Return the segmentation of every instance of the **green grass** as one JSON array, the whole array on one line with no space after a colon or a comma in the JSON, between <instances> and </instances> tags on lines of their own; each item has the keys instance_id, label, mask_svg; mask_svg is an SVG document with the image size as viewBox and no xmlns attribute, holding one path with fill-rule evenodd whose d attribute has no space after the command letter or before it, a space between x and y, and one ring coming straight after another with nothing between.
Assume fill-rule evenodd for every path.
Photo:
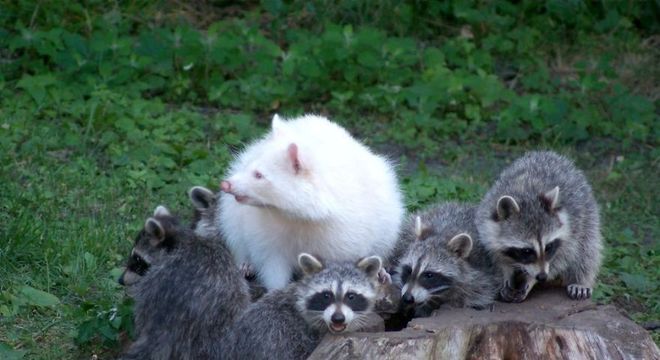
<instances>
[{"instance_id":1,"label":"green grass","mask_svg":"<svg viewBox=\"0 0 660 360\"><path fill-rule=\"evenodd\" d=\"M657 82L659 53L646 40L659 29L648 17L650 2L523 2L516 5L495 1L482 4L455 0L436 6L383 1L377 11L368 11L355 2L263 2L230 16L224 7L195 8L176 2L168 3L168 12L158 11L163 2L149 1L120 5L90 4L64 7L28 1L12 2L0 16L0 182L0 347L0 358L89 358L93 353L106 358L118 353L132 331L130 305L115 280L137 232L157 204L165 204L186 215L191 210L184 192L194 184L215 188L234 150L265 131L273 112L291 115L311 111L328 114L375 148L397 159L410 211L444 199L477 201L504 165L528 149L551 148L571 155L588 175L601 206L605 257L595 300L620 306L639 322L659 320L660 238L657 180L660 170ZM395 21L378 13L399 13Z\"/></svg>"}]
</instances>

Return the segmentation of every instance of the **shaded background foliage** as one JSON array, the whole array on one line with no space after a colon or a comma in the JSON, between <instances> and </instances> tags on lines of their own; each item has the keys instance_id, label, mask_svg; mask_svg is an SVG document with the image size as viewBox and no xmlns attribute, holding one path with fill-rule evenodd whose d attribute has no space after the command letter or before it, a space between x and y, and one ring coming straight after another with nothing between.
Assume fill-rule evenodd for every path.
<instances>
[{"instance_id":1,"label":"shaded background foliage","mask_svg":"<svg viewBox=\"0 0 660 360\"><path fill-rule=\"evenodd\" d=\"M583 1L579 0L523 1L287 1L127 1L45 2L21 0L0 2L0 175L5 188L0 194L0 279L0 357L75 357L116 352L131 332L131 308L115 280L134 233L157 203L187 210L185 190L194 184L215 188L233 152L265 130L273 113L292 115L315 112L329 115L376 148L398 160L410 211L442 199L477 201L502 166L527 149L552 148L572 155L589 174L601 203L608 248L596 299L621 305L640 321L659 318L658 204L657 188L660 128L658 120L659 5L657 1Z\"/></svg>"}]
</instances>

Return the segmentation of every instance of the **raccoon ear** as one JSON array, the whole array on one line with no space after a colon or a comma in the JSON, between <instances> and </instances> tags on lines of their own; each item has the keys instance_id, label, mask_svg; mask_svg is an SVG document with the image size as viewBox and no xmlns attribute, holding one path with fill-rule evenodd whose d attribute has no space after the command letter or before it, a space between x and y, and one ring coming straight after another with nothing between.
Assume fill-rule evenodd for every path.
<instances>
[{"instance_id":1,"label":"raccoon ear","mask_svg":"<svg viewBox=\"0 0 660 360\"><path fill-rule=\"evenodd\" d=\"M299 156L299 151L298 146L294 143L289 144L289 145L287 150L289 159L291 163L291 165L296 175L297 174L301 171L301 164Z\"/></svg>"},{"instance_id":2,"label":"raccoon ear","mask_svg":"<svg viewBox=\"0 0 660 360\"><path fill-rule=\"evenodd\" d=\"M279 128L282 124L283 122L280 116L277 113L273 115L272 120L272 128L275 129Z\"/></svg>"},{"instance_id":3,"label":"raccoon ear","mask_svg":"<svg viewBox=\"0 0 660 360\"><path fill-rule=\"evenodd\" d=\"M448 242L447 246L452 253L456 254L460 258L467 258L471 251L473 246L473 241L470 235L466 233L462 233L455 236Z\"/></svg>"},{"instance_id":4,"label":"raccoon ear","mask_svg":"<svg viewBox=\"0 0 660 360\"><path fill-rule=\"evenodd\" d=\"M520 213L520 208L515 199L510 196L506 195L499 198L497 202L496 215L498 221L506 220L515 213Z\"/></svg>"},{"instance_id":5,"label":"raccoon ear","mask_svg":"<svg viewBox=\"0 0 660 360\"><path fill-rule=\"evenodd\" d=\"M271 126L272 130L272 136L275 137L279 137L284 131L284 122L281 117L277 114L274 114L272 120Z\"/></svg>"},{"instance_id":6,"label":"raccoon ear","mask_svg":"<svg viewBox=\"0 0 660 360\"><path fill-rule=\"evenodd\" d=\"M557 209L559 205L559 186L556 186L551 190L541 195L541 200L543 201L544 205L548 211L552 211Z\"/></svg>"},{"instance_id":7,"label":"raccoon ear","mask_svg":"<svg viewBox=\"0 0 660 360\"><path fill-rule=\"evenodd\" d=\"M150 218L146 220L144 227L145 231L151 236L150 243L152 246L156 246L160 244L164 240L165 236L165 232L162 226L159 221L153 218Z\"/></svg>"},{"instance_id":8,"label":"raccoon ear","mask_svg":"<svg viewBox=\"0 0 660 360\"><path fill-rule=\"evenodd\" d=\"M422 241L429 237L431 234L431 230L430 228L423 225L422 221L420 216L416 216L415 219L415 230L414 228L415 233L416 241Z\"/></svg>"},{"instance_id":9,"label":"raccoon ear","mask_svg":"<svg viewBox=\"0 0 660 360\"><path fill-rule=\"evenodd\" d=\"M305 275L311 275L320 272L323 268L322 262L312 255L305 253L301 253L298 257L298 262L301 269Z\"/></svg>"},{"instance_id":10,"label":"raccoon ear","mask_svg":"<svg viewBox=\"0 0 660 360\"><path fill-rule=\"evenodd\" d=\"M370 256L360 259L356 266L366 273L370 277L376 277L381 269L382 267L382 259L378 256Z\"/></svg>"},{"instance_id":11,"label":"raccoon ear","mask_svg":"<svg viewBox=\"0 0 660 360\"><path fill-rule=\"evenodd\" d=\"M417 239L420 239L423 230L422 227L421 217L420 216L416 216L415 219L415 235Z\"/></svg>"},{"instance_id":12,"label":"raccoon ear","mask_svg":"<svg viewBox=\"0 0 660 360\"><path fill-rule=\"evenodd\" d=\"M188 194L191 201L196 209L201 210L207 209L211 207L213 203L215 196L212 191L204 187L199 186L195 186L190 189Z\"/></svg>"},{"instance_id":13,"label":"raccoon ear","mask_svg":"<svg viewBox=\"0 0 660 360\"><path fill-rule=\"evenodd\" d=\"M160 205L155 208L153 216L171 216L171 214L169 210L164 206L162 205Z\"/></svg>"}]
</instances>

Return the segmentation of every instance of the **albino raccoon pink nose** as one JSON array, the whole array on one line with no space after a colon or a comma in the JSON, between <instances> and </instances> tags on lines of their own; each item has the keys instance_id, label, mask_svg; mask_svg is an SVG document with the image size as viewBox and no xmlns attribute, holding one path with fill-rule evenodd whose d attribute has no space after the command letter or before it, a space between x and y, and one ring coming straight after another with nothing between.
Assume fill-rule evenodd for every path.
<instances>
[{"instance_id":1,"label":"albino raccoon pink nose","mask_svg":"<svg viewBox=\"0 0 660 360\"><path fill-rule=\"evenodd\" d=\"M228 181L223 181L220 183L220 187L221 191L228 193L231 193L231 187L232 187L230 182Z\"/></svg>"}]
</instances>

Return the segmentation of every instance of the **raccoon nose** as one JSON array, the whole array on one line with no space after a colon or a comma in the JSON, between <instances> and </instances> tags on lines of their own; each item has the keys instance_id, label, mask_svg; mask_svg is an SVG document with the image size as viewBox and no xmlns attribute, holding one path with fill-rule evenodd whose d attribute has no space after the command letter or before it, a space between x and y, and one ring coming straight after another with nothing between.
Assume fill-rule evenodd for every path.
<instances>
[{"instance_id":1,"label":"raccoon nose","mask_svg":"<svg viewBox=\"0 0 660 360\"><path fill-rule=\"evenodd\" d=\"M536 278L538 282L543 282L547 280L547 274L544 272L537 274Z\"/></svg>"},{"instance_id":2,"label":"raccoon nose","mask_svg":"<svg viewBox=\"0 0 660 360\"><path fill-rule=\"evenodd\" d=\"M414 296L411 296L413 295L409 293L405 293L402 298L403 302L407 304L411 304L415 302Z\"/></svg>"},{"instance_id":3,"label":"raccoon nose","mask_svg":"<svg viewBox=\"0 0 660 360\"><path fill-rule=\"evenodd\" d=\"M124 278L123 274L119 277L118 282L119 284L123 286L125 286Z\"/></svg>"},{"instance_id":4,"label":"raccoon nose","mask_svg":"<svg viewBox=\"0 0 660 360\"><path fill-rule=\"evenodd\" d=\"M232 189L231 189L232 187L230 182L225 180L220 183L221 192L222 191L226 193L231 193Z\"/></svg>"},{"instance_id":5,"label":"raccoon nose","mask_svg":"<svg viewBox=\"0 0 660 360\"><path fill-rule=\"evenodd\" d=\"M331 319L332 323L339 324L343 324L345 320L345 316L341 313L334 313L331 317Z\"/></svg>"}]
</instances>

